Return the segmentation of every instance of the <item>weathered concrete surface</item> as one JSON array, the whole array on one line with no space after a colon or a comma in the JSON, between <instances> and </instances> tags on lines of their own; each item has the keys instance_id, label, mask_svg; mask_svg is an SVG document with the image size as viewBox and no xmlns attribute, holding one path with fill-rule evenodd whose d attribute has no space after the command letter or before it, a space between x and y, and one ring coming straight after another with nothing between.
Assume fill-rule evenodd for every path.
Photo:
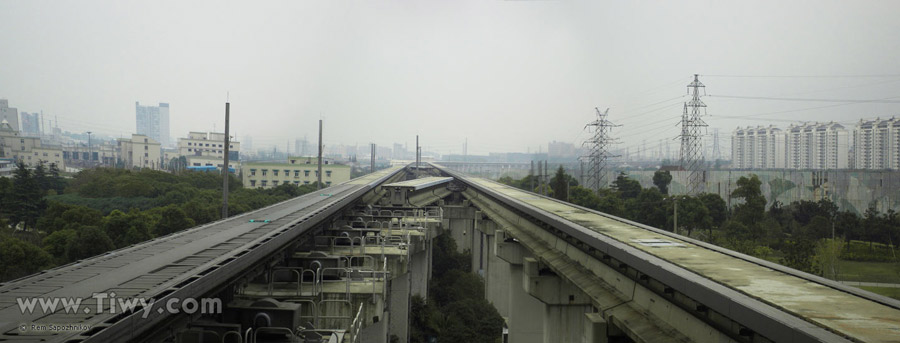
<instances>
[{"instance_id":1,"label":"weathered concrete surface","mask_svg":"<svg viewBox=\"0 0 900 343\"><path fill-rule=\"evenodd\" d=\"M494 182L482 179L472 179L481 185L495 190L505 195L541 209L630 246L661 258L702 276L748 295L811 322L849 337L868 342L896 342L900 336L900 310L851 294L737 258L681 240L636 227L598 214L584 211L566 204L543 198ZM668 240L678 244L677 246L652 247L637 242L646 239Z\"/></svg>"}]
</instances>

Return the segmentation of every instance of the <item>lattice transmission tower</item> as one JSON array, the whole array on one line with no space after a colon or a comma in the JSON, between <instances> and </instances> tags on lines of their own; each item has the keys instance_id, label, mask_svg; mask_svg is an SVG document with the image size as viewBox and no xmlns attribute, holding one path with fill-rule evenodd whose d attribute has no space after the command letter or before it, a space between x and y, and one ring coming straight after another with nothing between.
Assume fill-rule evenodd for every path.
<instances>
[{"instance_id":1,"label":"lattice transmission tower","mask_svg":"<svg viewBox=\"0 0 900 343\"><path fill-rule=\"evenodd\" d=\"M608 160L613 157L618 157L618 155L613 155L609 150L613 144L619 143L617 139L611 137L612 128L619 126L608 120L608 108L603 112L595 108L597 118L584 127L594 135L582 144L588 147L588 153L581 158L586 162L588 167L585 183L585 187L596 191L607 186L606 174L609 169L608 165Z\"/></svg>"},{"instance_id":2,"label":"lattice transmission tower","mask_svg":"<svg viewBox=\"0 0 900 343\"><path fill-rule=\"evenodd\" d=\"M702 118L706 114L705 110L706 106L701 99L700 89L702 88L705 96L705 85L700 82L698 78L699 74L694 74L694 80L687 87L692 99L684 104L684 110L681 124L682 128L681 139L681 154L680 158L681 166L688 174L687 184L688 194L695 195L704 191L705 179L705 163L703 153L703 138L707 125Z\"/></svg>"}]
</instances>

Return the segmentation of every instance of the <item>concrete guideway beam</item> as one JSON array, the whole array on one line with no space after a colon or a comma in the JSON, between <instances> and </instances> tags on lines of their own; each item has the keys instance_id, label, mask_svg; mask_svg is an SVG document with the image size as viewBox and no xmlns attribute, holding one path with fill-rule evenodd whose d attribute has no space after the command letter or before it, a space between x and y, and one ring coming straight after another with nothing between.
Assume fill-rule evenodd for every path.
<instances>
[{"instance_id":1,"label":"concrete guideway beam","mask_svg":"<svg viewBox=\"0 0 900 343\"><path fill-rule=\"evenodd\" d=\"M693 316L600 261L557 237L543 228L521 217L487 197L480 197L474 190L470 189L463 193L467 199L501 227L506 232L541 262L545 264L558 275L565 278L590 297L594 307L598 310L605 321L623 332L636 342L729 342L731 338ZM498 255L503 248L497 247ZM515 323L510 323L511 330Z\"/></svg>"},{"instance_id":2,"label":"concrete guideway beam","mask_svg":"<svg viewBox=\"0 0 900 343\"><path fill-rule=\"evenodd\" d=\"M537 223L552 236L559 238L626 275L738 341L756 342L762 340L801 342L896 341L900 302L759 259L627 220L553 199L539 196L488 180L470 177L442 168L445 173L456 177L468 187L476 189L476 194ZM647 240L669 242L675 247L662 248L645 244Z\"/></svg>"}]
</instances>

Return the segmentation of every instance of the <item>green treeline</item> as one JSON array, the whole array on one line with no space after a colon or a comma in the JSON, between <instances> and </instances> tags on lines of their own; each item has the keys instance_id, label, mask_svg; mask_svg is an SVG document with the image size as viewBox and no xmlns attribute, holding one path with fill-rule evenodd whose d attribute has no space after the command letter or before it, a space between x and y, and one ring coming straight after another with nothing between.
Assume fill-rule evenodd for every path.
<instances>
[{"instance_id":1,"label":"green treeline","mask_svg":"<svg viewBox=\"0 0 900 343\"><path fill-rule=\"evenodd\" d=\"M419 343L427 343L434 339L438 342L480 342L491 343L500 342L504 321L495 308L485 298L483 281L481 277L471 272L471 253L457 253L455 241L447 233L434 238L432 265L433 278L429 281L428 298L427 303L421 296L415 296L411 299L410 310L410 342Z\"/></svg>"},{"instance_id":2,"label":"green treeline","mask_svg":"<svg viewBox=\"0 0 900 343\"><path fill-rule=\"evenodd\" d=\"M222 176L214 173L184 172L175 174L150 170L131 171L122 169L100 168L83 170L69 179L62 177L54 165L47 167L40 165L31 170L19 163L12 178L0 178L0 282L28 275L44 269L78 260L220 219L222 204ZM229 214L234 215L253 210L313 191L316 185L297 186L286 184L268 190L243 188L239 180L231 175L229 182Z\"/></svg>"},{"instance_id":3,"label":"green treeline","mask_svg":"<svg viewBox=\"0 0 900 343\"><path fill-rule=\"evenodd\" d=\"M561 200L665 230L675 231L674 211L677 202L678 215L677 219L678 233L744 253L775 261L793 268L833 278L835 260L872 261L882 262L899 261L894 250L900 237L900 217L896 212L878 213L873 204L861 217L849 211L840 211L831 200L809 201L798 201L787 205L777 202L769 207L761 191L761 182L755 175L740 178L730 197L734 205L730 208L718 194L706 193L695 196L668 195L667 190L672 178L668 171L657 171L653 177L654 187L642 188L639 182L630 178L624 173L620 173L610 188L594 192L581 186L560 167L549 183L547 193ZM500 178L499 182L536 193L540 191L536 177L528 176L522 179Z\"/></svg>"}]
</instances>

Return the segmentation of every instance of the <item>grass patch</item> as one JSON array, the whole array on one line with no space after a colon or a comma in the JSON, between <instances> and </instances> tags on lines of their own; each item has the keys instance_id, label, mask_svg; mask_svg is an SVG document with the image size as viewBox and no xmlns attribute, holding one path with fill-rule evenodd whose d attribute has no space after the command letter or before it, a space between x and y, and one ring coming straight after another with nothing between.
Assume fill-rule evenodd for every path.
<instances>
[{"instance_id":1,"label":"grass patch","mask_svg":"<svg viewBox=\"0 0 900 343\"><path fill-rule=\"evenodd\" d=\"M876 287L860 286L859 288L863 289L870 292L900 300L900 288L892 288Z\"/></svg>"},{"instance_id":2,"label":"grass patch","mask_svg":"<svg viewBox=\"0 0 900 343\"><path fill-rule=\"evenodd\" d=\"M900 262L867 262L855 261L837 260L837 279L847 281L874 282L900 284Z\"/></svg>"},{"instance_id":3,"label":"grass patch","mask_svg":"<svg viewBox=\"0 0 900 343\"><path fill-rule=\"evenodd\" d=\"M897 247L893 247L885 244L856 241L855 240L848 242L840 254L840 258L845 260L864 261L891 262L898 261L897 256L900 251L896 251Z\"/></svg>"}]
</instances>

